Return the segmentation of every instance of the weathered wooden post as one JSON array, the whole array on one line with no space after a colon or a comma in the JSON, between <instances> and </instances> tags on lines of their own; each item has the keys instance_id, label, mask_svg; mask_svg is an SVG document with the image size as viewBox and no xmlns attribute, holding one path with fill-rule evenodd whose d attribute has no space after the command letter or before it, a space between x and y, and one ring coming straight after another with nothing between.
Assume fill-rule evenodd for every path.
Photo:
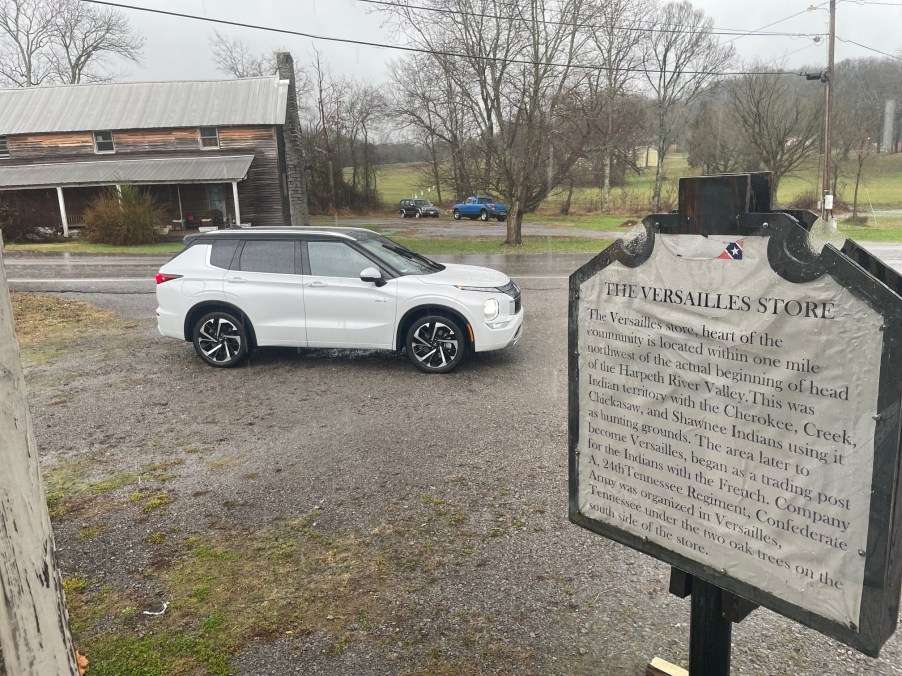
<instances>
[{"instance_id":1,"label":"weathered wooden post","mask_svg":"<svg viewBox=\"0 0 902 676\"><path fill-rule=\"evenodd\" d=\"M902 382L902 278L850 240L841 248L813 244L814 213L770 210L768 173L681 179L678 213L647 216L641 236L613 244L571 276L569 316L569 514L572 522L671 564L671 591L681 597L692 595L689 663L691 676L720 676L730 673L730 627L760 604L874 657L896 628L902 582L900 457Z\"/></svg>"},{"instance_id":2,"label":"weathered wooden post","mask_svg":"<svg viewBox=\"0 0 902 676\"><path fill-rule=\"evenodd\" d=\"M27 402L24 378L15 333L5 268L0 254L0 641L7 671L10 675L49 676L79 673L69 628L49 517Z\"/></svg>"}]
</instances>

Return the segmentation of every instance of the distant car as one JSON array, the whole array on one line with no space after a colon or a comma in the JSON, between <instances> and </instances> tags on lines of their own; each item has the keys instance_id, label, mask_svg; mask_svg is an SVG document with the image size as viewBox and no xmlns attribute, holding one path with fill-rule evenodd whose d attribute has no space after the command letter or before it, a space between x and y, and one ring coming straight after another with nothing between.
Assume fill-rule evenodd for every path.
<instances>
[{"instance_id":1,"label":"distant car","mask_svg":"<svg viewBox=\"0 0 902 676\"><path fill-rule=\"evenodd\" d=\"M427 200L421 199L405 199L400 201L399 208L400 214L402 218L412 217L416 218L429 217L439 218L439 210Z\"/></svg>"},{"instance_id":2,"label":"distant car","mask_svg":"<svg viewBox=\"0 0 902 676\"><path fill-rule=\"evenodd\" d=\"M369 230L350 228L258 228L214 231L185 237L186 249L162 267L156 277L157 317L159 334L192 343L199 358L213 367L231 367L240 364L256 346L271 346L405 350L412 363L425 373L445 373L454 369L468 353L496 350L516 344L522 334L523 312L520 289L506 274L490 268L455 264L439 264Z\"/></svg>"},{"instance_id":3,"label":"distant car","mask_svg":"<svg viewBox=\"0 0 902 676\"><path fill-rule=\"evenodd\" d=\"M494 197L486 195L468 197L465 202L453 205L452 213L455 220L460 220L463 216L473 220L478 219L485 221L492 219L496 219L500 222L506 221L507 216L507 209L506 205L496 201Z\"/></svg>"}]
</instances>

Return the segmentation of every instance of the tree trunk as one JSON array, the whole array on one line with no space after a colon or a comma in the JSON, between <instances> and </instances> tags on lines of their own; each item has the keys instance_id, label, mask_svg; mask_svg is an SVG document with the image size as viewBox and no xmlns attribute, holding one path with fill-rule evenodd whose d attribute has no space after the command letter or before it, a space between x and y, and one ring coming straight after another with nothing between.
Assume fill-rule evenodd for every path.
<instances>
[{"instance_id":1,"label":"tree trunk","mask_svg":"<svg viewBox=\"0 0 902 676\"><path fill-rule=\"evenodd\" d=\"M521 208L521 204L519 200L513 200L508 212L506 234L505 246L522 246L522 229L523 213Z\"/></svg>"},{"instance_id":2,"label":"tree trunk","mask_svg":"<svg viewBox=\"0 0 902 676\"><path fill-rule=\"evenodd\" d=\"M28 406L23 372L14 330L12 312L5 271L0 258L0 462L4 470L0 473L0 600L0 637L6 669L9 674L36 676L47 674L78 674L74 648L70 634L50 521Z\"/></svg>"},{"instance_id":3,"label":"tree trunk","mask_svg":"<svg viewBox=\"0 0 902 676\"><path fill-rule=\"evenodd\" d=\"M568 186L568 192L565 201L560 210L561 215L569 215L574 187L573 181L571 180Z\"/></svg>"},{"instance_id":4,"label":"tree trunk","mask_svg":"<svg viewBox=\"0 0 902 676\"><path fill-rule=\"evenodd\" d=\"M610 204L611 186L612 157L613 153L609 144L605 149L603 162L604 166L604 174L602 188L602 212L608 212ZM572 184L571 191L572 193Z\"/></svg>"},{"instance_id":5,"label":"tree trunk","mask_svg":"<svg viewBox=\"0 0 902 676\"><path fill-rule=\"evenodd\" d=\"M608 212L610 204L612 162L613 156L612 140L613 132L613 96L609 96L606 113L607 121L607 137L605 140L605 145L603 158L604 166L604 172L602 188L602 212Z\"/></svg>"},{"instance_id":6,"label":"tree trunk","mask_svg":"<svg viewBox=\"0 0 902 676\"><path fill-rule=\"evenodd\" d=\"M659 144L654 185L652 199L652 212L657 214L660 204L660 198L664 175L664 157L666 150L664 144Z\"/></svg>"},{"instance_id":7,"label":"tree trunk","mask_svg":"<svg viewBox=\"0 0 902 676\"><path fill-rule=\"evenodd\" d=\"M859 162L854 191L852 216L853 222L857 222L858 216L858 195L859 191L860 179L862 173L863 163Z\"/></svg>"}]
</instances>

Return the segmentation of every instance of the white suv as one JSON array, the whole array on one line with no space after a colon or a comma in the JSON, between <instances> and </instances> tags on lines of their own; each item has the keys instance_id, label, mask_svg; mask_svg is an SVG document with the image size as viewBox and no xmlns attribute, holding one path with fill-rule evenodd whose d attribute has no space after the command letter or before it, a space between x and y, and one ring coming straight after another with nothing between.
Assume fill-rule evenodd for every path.
<instances>
[{"instance_id":1,"label":"white suv","mask_svg":"<svg viewBox=\"0 0 902 676\"><path fill-rule=\"evenodd\" d=\"M413 252L370 230L351 228L294 228L222 230L186 237L186 249L161 268L156 280L158 329L162 335L192 342L199 357L214 367L230 367L241 363L255 346L406 349L415 366L428 373L445 373L455 368L469 351L497 350L515 344L521 336L523 317L520 288L504 274L492 269L466 265L442 265Z\"/></svg>"}]
</instances>

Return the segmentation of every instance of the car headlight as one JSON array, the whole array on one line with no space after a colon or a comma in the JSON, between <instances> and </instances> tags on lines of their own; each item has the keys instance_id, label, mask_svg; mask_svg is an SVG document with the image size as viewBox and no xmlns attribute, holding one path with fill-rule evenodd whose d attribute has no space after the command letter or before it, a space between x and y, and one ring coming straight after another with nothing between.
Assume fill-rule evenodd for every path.
<instances>
[{"instance_id":1,"label":"car headlight","mask_svg":"<svg viewBox=\"0 0 902 676\"><path fill-rule=\"evenodd\" d=\"M498 287L479 287L473 286L455 285L459 290L468 291L481 292L492 293L499 292L503 293L502 289Z\"/></svg>"},{"instance_id":2,"label":"car headlight","mask_svg":"<svg viewBox=\"0 0 902 676\"><path fill-rule=\"evenodd\" d=\"M498 317L500 310L500 303L494 298L490 298L483 302L484 314L486 321L491 321Z\"/></svg>"}]
</instances>

